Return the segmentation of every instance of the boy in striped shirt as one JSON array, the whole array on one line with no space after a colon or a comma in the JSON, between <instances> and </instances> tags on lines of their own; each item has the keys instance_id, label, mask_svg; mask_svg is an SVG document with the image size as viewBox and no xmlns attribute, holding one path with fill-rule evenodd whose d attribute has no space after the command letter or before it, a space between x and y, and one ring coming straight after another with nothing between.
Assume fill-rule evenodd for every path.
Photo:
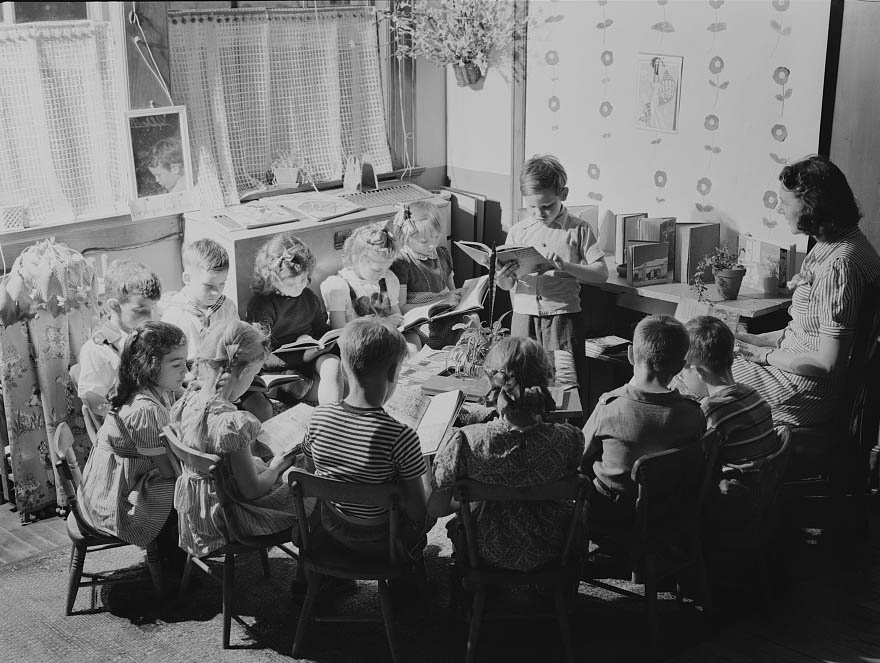
<instances>
[{"instance_id":1,"label":"boy in striped shirt","mask_svg":"<svg viewBox=\"0 0 880 663\"><path fill-rule=\"evenodd\" d=\"M773 425L770 406L753 388L735 382L731 370L734 357L735 337L725 322L713 316L698 316L687 323L686 328L690 338L690 346L681 376L691 393L703 396L700 403L709 428L715 428L721 440L720 461L726 467L745 464L770 455L778 449L778 442Z\"/></svg>"},{"instance_id":2,"label":"boy in striped shirt","mask_svg":"<svg viewBox=\"0 0 880 663\"><path fill-rule=\"evenodd\" d=\"M312 415L303 448L309 470L317 475L348 482L365 483L399 482L402 490L400 537L409 550L426 545L425 533L431 523L427 522L426 498L422 476L426 471L418 436L410 427L395 420L382 407L394 393L400 369L408 353L406 338L385 319L369 316L348 322L339 340L342 364L348 380L349 393L341 402L317 406ZM348 503L322 503L321 520L324 529L338 542L348 548L364 554L386 557L388 544L388 512L380 508Z\"/></svg>"}]
</instances>

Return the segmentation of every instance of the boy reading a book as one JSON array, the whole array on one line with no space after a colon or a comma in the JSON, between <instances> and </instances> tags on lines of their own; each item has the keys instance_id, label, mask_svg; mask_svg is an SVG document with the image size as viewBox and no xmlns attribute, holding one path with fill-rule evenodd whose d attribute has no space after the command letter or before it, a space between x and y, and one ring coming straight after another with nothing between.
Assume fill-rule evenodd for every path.
<instances>
[{"instance_id":1,"label":"boy reading a book","mask_svg":"<svg viewBox=\"0 0 880 663\"><path fill-rule=\"evenodd\" d=\"M520 274L515 260L498 269L496 280L498 286L511 292L513 312L511 335L536 339L546 350L566 350L572 354L579 386L586 385L585 326L580 304L580 283L600 283L607 280L608 273L603 254L589 225L584 221L569 214L563 203L568 195L566 171L556 157L549 155L537 155L525 162L520 178L520 188L529 216L513 226L508 235L507 244L534 247L556 267L541 273Z\"/></svg>"}]
</instances>

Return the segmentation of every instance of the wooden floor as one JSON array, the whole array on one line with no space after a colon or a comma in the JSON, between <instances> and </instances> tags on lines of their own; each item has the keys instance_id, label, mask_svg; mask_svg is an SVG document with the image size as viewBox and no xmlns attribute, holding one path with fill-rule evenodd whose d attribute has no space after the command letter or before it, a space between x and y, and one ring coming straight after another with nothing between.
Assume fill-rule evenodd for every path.
<instances>
[{"instance_id":1,"label":"wooden floor","mask_svg":"<svg viewBox=\"0 0 880 663\"><path fill-rule=\"evenodd\" d=\"M19 514L12 510L12 503L0 504L0 567L4 565L63 546L70 546L70 540L67 534L65 521L60 516L35 521L23 526L20 521Z\"/></svg>"}]
</instances>

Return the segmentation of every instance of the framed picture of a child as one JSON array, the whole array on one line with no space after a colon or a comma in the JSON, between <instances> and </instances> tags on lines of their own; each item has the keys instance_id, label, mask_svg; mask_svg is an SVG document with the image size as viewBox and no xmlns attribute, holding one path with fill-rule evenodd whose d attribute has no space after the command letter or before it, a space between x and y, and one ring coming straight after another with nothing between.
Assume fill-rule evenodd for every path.
<instances>
[{"instance_id":1,"label":"framed picture of a child","mask_svg":"<svg viewBox=\"0 0 880 663\"><path fill-rule=\"evenodd\" d=\"M158 215L191 208L193 184L190 152L187 128L186 110L184 106L165 107L131 111L126 113L131 179L131 206L133 215L144 217L153 209Z\"/></svg>"}]
</instances>

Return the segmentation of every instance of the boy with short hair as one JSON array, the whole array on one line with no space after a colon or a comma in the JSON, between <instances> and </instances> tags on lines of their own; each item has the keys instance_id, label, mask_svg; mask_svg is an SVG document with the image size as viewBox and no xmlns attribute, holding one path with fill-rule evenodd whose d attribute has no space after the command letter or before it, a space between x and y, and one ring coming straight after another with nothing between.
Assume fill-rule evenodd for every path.
<instances>
[{"instance_id":1,"label":"boy with short hair","mask_svg":"<svg viewBox=\"0 0 880 663\"><path fill-rule=\"evenodd\" d=\"M631 517L638 491L630 473L635 461L643 455L698 443L706 429L706 421L697 403L668 388L669 381L683 368L689 345L688 333L680 322L668 315L655 315L644 318L635 329L633 343L628 352L634 375L627 384L601 396L584 429L586 447L581 467L585 473L592 475L596 493L590 497L591 516L604 521Z\"/></svg>"},{"instance_id":2,"label":"boy with short hair","mask_svg":"<svg viewBox=\"0 0 880 663\"><path fill-rule=\"evenodd\" d=\"M735 343L734 334L722 320L712 316L698 316L687 323L686 328L690 338L690 345L681 377L690 392L701 397L700 406L710 428L715 428L722 444L719 454L721 463L725 465L746 463L773 454L779 447L773 424L770 405L752 388L735 382L732 373Z\"/></svg>"},{"instance_id":3,"label":"boy with short hair","mask_svg":"<svg viewBox=\"0 0 880 663\"><path fill-rule=\"evenodd\" d=\"M184 287L171 298L161 320L181 327L188 339L188 362L195 358L199 343L212 325L239 319L235 302L223 295L229 269L229 257L227 251L214 240L203 238L184 245L182 252L183 279Z\"/></svg>"},{"instance_id":4,"label":"boy with short hair","mask_svg":"<svg viewBox=\"0 0 880 663\"><path fill-rule=\"evenodd\" d=\"M107 394L116 381L121 352L127 336L142 323L152 319L161 295L161 285L158 276L143 264L128 260L113 260L103 277L104 292L102 298L104 318L92 335L83 345L80 351L77 387L79 398L95 413L103 417L108 410Z\"/></svg>"},{"instance_id":5,"label":"boy with short hair","mask_svg":"<svg viewBox=\"0 0 880 663\"><path fill-rule=\"evenodd\" d=\"M146 164L149 171L157 183L168 193L175 193L187 190L187 182L185 175L185 168L182 151L179 141L173 138L164 138L157 141L150 150L147 156Z\"/></svg>"},{"instance_id":6,"label":"boy with short hair","mask_svg":"<svg viewBox=\"0 0 880 663\"><path fill-rule=\"evenodd\" d=\"M529 216L510 228L506 244L533 246L555 265L555 269L538 274L518 274L516 261L508 263L498 270L496 281L498 286L511 292L513 315L511 323L511 335L536 339L547 350L565 350L571 352L580 386L586 385L585 327L579 296L581 283L601 283L608 279L608 271L596 238L588 223L570 214L563 204L568 195L566 171L557 158L551 155L537 155L525 162L520 178L520 188Z\"/></svg>"},{"instance_id":7,"label":"boy with short hair","mask_svg":"<svg viewBox=\"0 0 880 663\"><path fill-rule=\"evenodd\" d=\"M348 379L349 393L341 402L317 406L312 415L303 448L309 470L320 476L357 483L380 483L400 481L402 489L401 539L409 546L424 545L427 528L427 510L423 476L426 471L418 436L410 427L395 420L382 407L394 393L401 367L408 353L407 342L403 335L385 319L370 316L353 320L347 324L339 340L342 363ZM381 557L387 551L388 513L379 508L349 503L325 504L321 514L322 526L339 543L358 552Z\"/></svg>"}]
</instances>

